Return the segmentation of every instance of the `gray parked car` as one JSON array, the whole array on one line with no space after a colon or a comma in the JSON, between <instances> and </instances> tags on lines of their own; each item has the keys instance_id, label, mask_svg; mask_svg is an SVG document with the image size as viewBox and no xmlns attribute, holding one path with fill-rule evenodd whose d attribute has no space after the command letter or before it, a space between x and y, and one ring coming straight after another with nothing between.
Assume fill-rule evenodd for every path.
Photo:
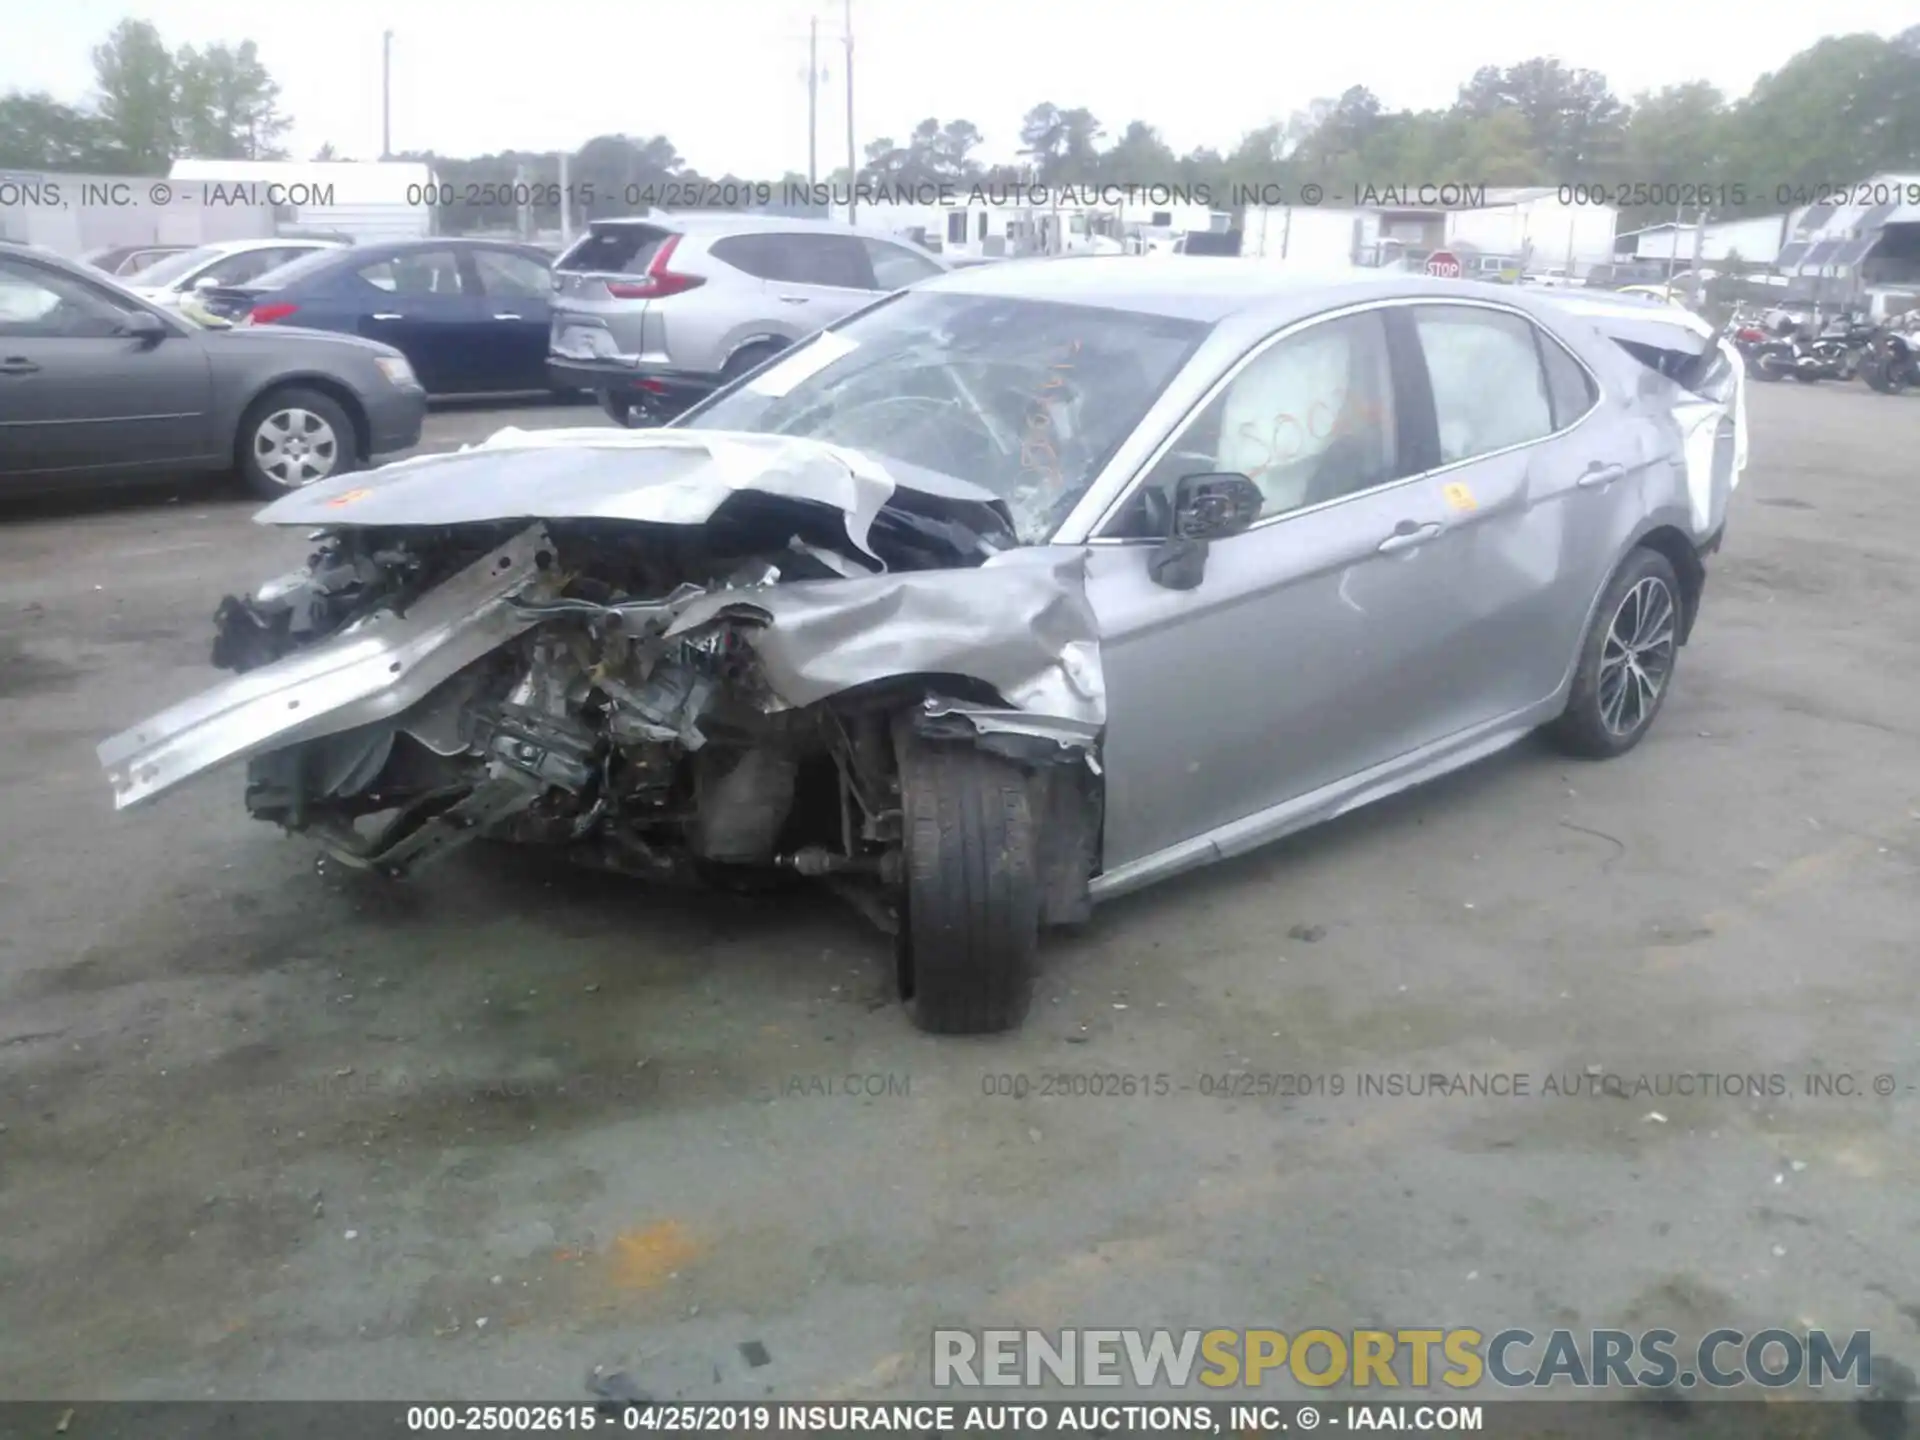
<instances>
[{"instance_id":1,"label":"gray parked car","mask_svg":"<svg viewBox=\"0 0 1920 1440\"><path fill-rule=\"evenodd\" d=\"M1127 258L1011 262L949 275L881 300L660 430L520 432L284 498L258 519L324 535L313 564L219 610L216 662L242 674L99 747L120 807L138 804L220 761L250 756L248 809L389 876L483 833L550 845L585 862L646 877L819 876L839 883L896 935L900 992L924 1029L976 1033L1018 1022L1042 927L1085 920L1092 903L1262 844L1477 760L1542 726L1575 755L1615 757L1641 741L1670 691L1745 457L1744 382L1732 347L1674 307L1548 297L1415 275L1317 277L1227 258L1156 267Z\"/></svg>"},{"instance_id":2,"label":"gray parked car","mask_svg":"<svg viewBox=\"0 0 1920 1440\"><path fill-rule=\"evenodd\" d=\"M60 490L75 484L237 468L256 491L270 497L360 466L374 456L418 444L426 399L405 357L392 347L357 337L288 328L208 330L145 300L92 268L34 250L0 248L0 490Z\"/></svg>"},{"instance_id":3,"label":"gray parked car","mask_svg":"<svg viewBox=\"0 0 1920 1440\"><path fill-rule=\"evenodd\" d=\"M890 292L938 275L947 263L897 236L826 221L720 213L598 221L555 262L549 370L555 388L593 390L610 416L623 424L652 423L669 418L809 334Z\"/></svg>"}]
</instances>

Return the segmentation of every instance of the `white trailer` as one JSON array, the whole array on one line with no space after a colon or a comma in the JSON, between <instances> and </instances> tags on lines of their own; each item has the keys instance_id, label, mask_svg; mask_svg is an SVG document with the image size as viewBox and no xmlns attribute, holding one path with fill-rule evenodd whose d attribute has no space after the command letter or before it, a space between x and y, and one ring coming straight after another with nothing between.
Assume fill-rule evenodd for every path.
<instances>
[{"instance_id":1,"label":"white trailer","mask_svg":"<svg viewBox=\"0 0 1920 1440\"><path fill-rule=\"evenodd\" d=\"M188 158L174 162L169 178L177 188L211 208L245 203L271 206L282 227L291 226L340 232L358 243L425 237L432 234L435 199L460 199L438 195L434 175L428 165L409 162L349 162L250 161Z\"/></svg>"},{"instance_id":2,"label":"white trailer","mask_svg":"<svg viewBox=\"0 0 1920 1440\"><path fill-rule=\"evenodd\" d=\"M1274 262L1334 266L1355 265L1366 241L1368 215L1357 210L1322 207L1248 206L1243 217L1241 255Z\"/></svg>"}]
</instances>

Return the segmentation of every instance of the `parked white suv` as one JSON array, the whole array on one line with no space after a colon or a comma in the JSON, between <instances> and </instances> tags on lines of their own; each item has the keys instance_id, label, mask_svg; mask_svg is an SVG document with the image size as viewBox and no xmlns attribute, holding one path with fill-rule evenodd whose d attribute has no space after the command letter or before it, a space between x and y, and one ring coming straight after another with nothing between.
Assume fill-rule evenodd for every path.
<instances>
[{"instance_id":1,"label":"parked white suv","mask_svg":"<svg viewBox=\"0 0 1920 1440\"><path fill-rule=\"evenodd\" d=\"M625 425L663 421L762 364L795 342L890 293L943 273L951 264L896 235L823 220L720 212L599 220L555 262L548 374L555 388L592 390L610 416Z\"/></svg>"},{"instance_id":2,"label":"parked white suv","mask_svg":"<svg viewBox=\"0 0 1920 1440\"><path fill-rule=\"evenodd\" d=\"M122 283L148 302L178 310L185 298L197 291L244 284L272 269L317 250L344 247L346 240L277 237L216 242L162 258L148 267L122 278Z\"/></svg>"}]
</instances>

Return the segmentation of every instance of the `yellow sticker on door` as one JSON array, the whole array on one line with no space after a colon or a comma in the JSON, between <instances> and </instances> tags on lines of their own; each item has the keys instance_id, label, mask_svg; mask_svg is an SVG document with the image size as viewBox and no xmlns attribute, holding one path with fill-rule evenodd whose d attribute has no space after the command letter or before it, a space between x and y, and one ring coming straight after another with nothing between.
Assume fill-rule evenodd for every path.
<instances>
[{"instance_id":1,"label":"yellow sticker on door","mask_svg":"<svg viewBox=\"0 0 1920 1440\"><path fill-rule=\"evenodd\" d=\"M1462 483L1455 482L1446 485L1443 489L1444 498L1450 507L1457 512L1470 512L1477 509L1477 502L1468 486Z\"/></svg>"}]
</instances>

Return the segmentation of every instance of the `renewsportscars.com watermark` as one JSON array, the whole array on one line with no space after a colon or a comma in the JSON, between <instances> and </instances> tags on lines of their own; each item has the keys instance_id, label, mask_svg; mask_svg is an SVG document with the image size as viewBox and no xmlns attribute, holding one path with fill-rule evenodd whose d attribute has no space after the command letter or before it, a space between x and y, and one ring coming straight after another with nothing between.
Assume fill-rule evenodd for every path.
<instances>
[{"instance_id":1,"label":"renewsportscars.com watermark","mask_svg":"<svg viewBox=\"0 0 1920 1440\"><path fill-rule=\"evenodd\" d=\"M1672 1330L1556 1329L1543 1335L1516 1327L1490 1334L1465 1327L1338 1331L1314 1327L1289 1334L1280 1330L994 1329L933 1331L932 1381L935 1388L982 1387L1096 1386L1250 1388L1285 1380L1309 1387L1423 1387L1436 1383L1463 1390L1490 1383L1508 1389L1562 1386L1578 1389L1710 1387L1871 1386L1871 1336L1864 1330L1839 1338L1817 1329L1713 1330L1687 1348Z\"/></svg>"}]
</instances>

